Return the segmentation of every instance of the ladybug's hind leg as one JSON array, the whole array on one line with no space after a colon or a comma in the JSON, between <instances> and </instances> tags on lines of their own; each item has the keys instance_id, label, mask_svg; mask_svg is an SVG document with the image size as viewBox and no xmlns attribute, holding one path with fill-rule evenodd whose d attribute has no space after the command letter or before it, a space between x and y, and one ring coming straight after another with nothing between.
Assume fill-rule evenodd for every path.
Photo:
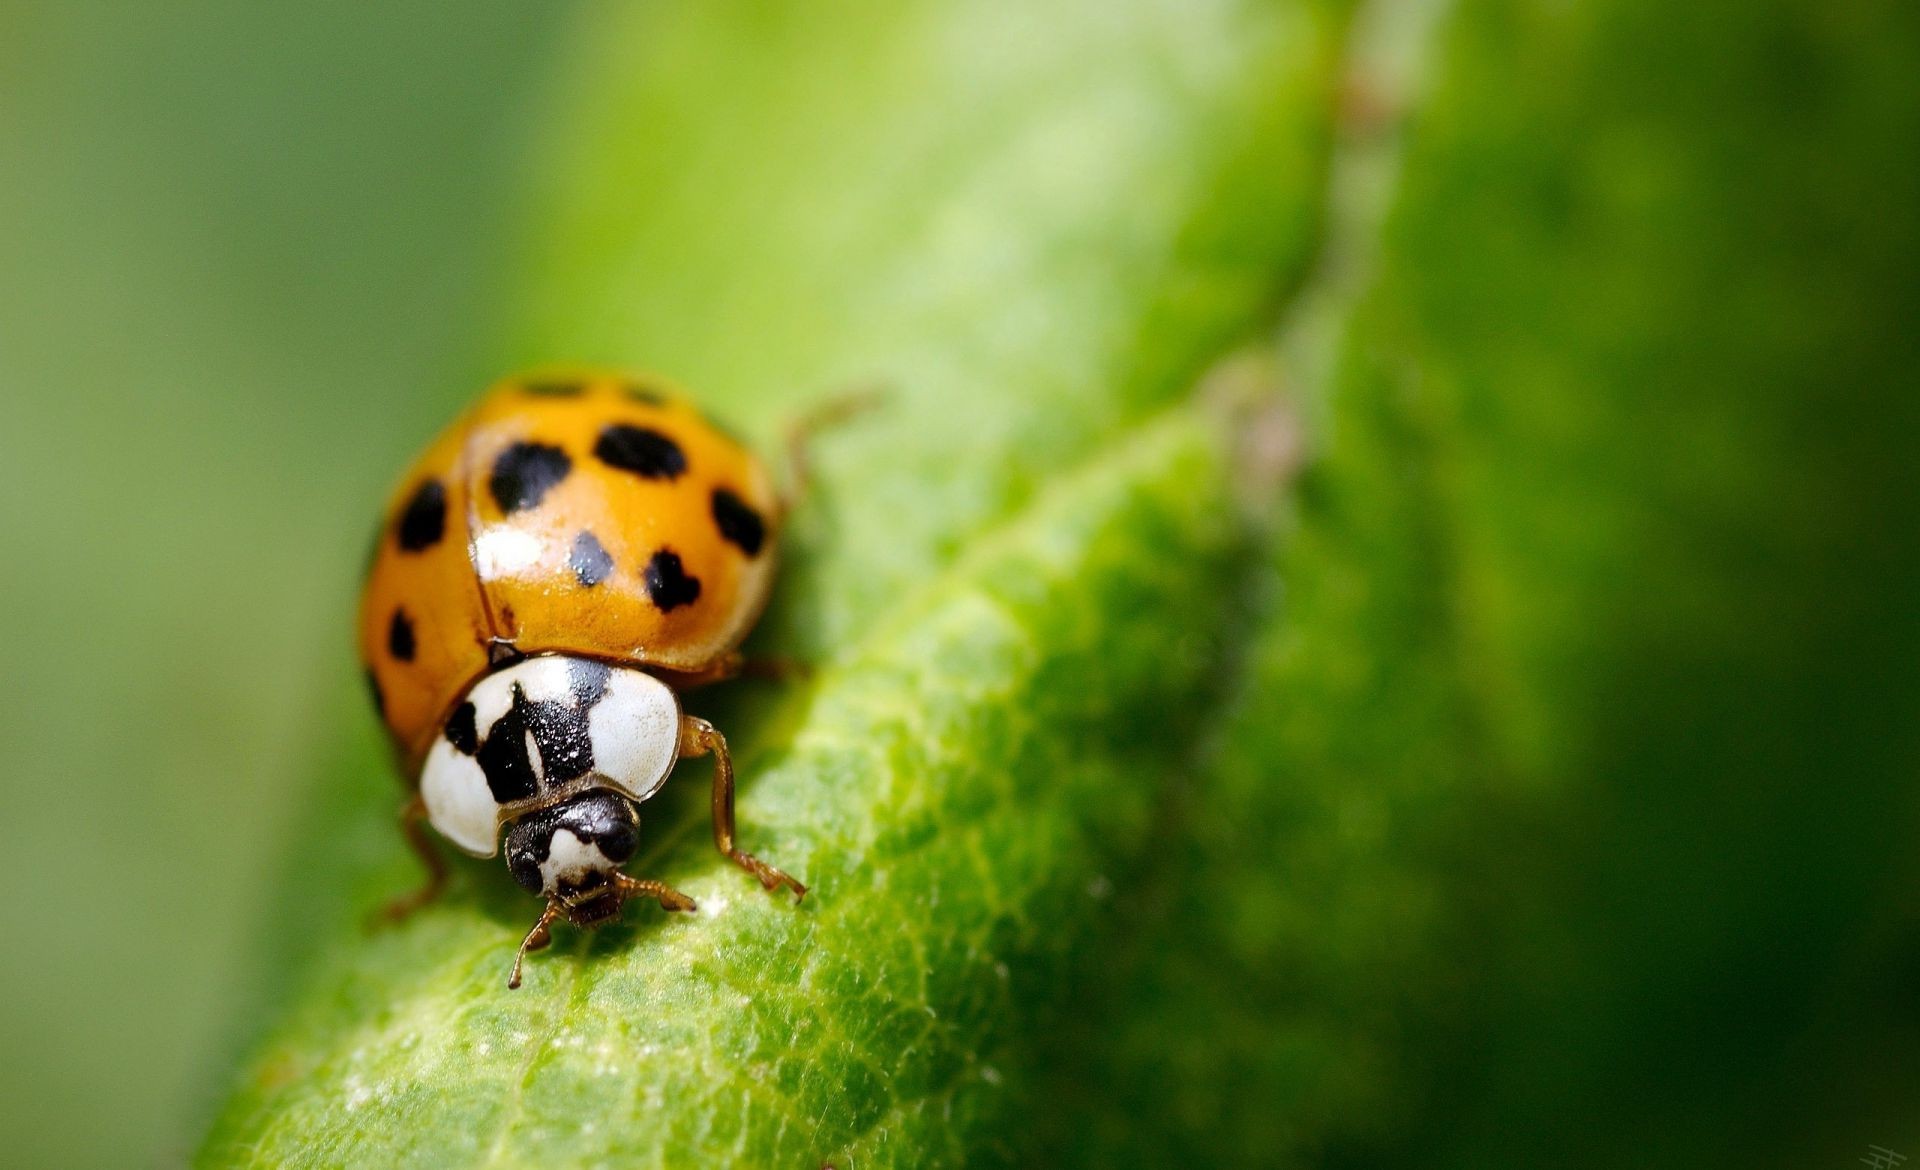
<instances>
[{"instance_id":1,"label":"ladybug's hind leg","mask_svg":"<svg viewBox=\"0 0 1920 1170\"><path fill-rule=\"evenodd\" d=\"M399 824L402 835L419 858L427 872L427 880L421 887L409 894L389 902L382 911L382 917L389 922L398 922L435 900L444 892L449 874L447 864L427 834L425 826L427 812L423 799L416 794L400 811Z\"/></svg>"},{"instance_id":2,"label":"ladybug's hind leg","mask_svg":"<svg viewBox=\"0 0 1920 1170\"><path fill-rule=\"evenodd\" d=\"M812 446L820 434L838 427L880 405L886 397L885 389L877 385L847 391L819 403L790 423L786 430L786 482L780 494L781 514L789 514L810 491L812 483Z\"/></svg>"},{"instance_id":3,"label":"ladybug's hind leg","mask_svg":"<svg viewBox=\"0 0 1920 1170\"><path fill-rule=\"evenodd\" d=\"M767 890L772 891L784 885L792 889L798 898L806 895L807 887L793 877L738 848L735 843L734 774L726 739L710 723L697 717L682 715L679 752L682 757L696 757L712 754L715 760L712 796L712 814L715 845L721 853L754 876Z\"/></svg>"}]
</instances>

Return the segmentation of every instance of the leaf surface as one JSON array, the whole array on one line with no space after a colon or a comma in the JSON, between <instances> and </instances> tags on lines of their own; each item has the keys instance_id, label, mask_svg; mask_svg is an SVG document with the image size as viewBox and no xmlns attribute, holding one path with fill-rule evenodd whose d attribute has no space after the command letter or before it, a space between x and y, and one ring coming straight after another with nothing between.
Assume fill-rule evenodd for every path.
<instances>
[{"instance_id":1,"label":"leaf surface","mask_svg":"<svg viewBox=\"0 0 1920 1170\"><path fill-rule=\"evenodd\" d=\"M606 8L583 29L543 176L502 362L614 361L668 372L762 438L822 395L877 382L886 405L823 443L819 488L795 521L795 556L759 647L812 662L806 682L691 701L733 736L743 776L744 842L815 887L798 909L766 896L706 843L703 766L690 765L648 813L638 873L668 880L700 901L697 918L668 921L642 907L591 939L565 932L509 994L504 969L535 908L494 866L464 865L453 897L395 932L363 937L357 917L412 876L387 819L392 799L366 732L330 766L268 957L270 998L284 1003L200 1155L208 1165L582 1164L926 1165L1010 1161L1017 1106L1096 923L1129 913L1164 793L1234 669L1257 529L1246 514L1239 414L1194 389L1224 352L1260 331L1313 250L1342 9L1312 4L1086 5L870 4L825 22L783 9Z\"/></svg>"},{"instance_id":2,"label":"leaf surface","mask_svg":"<svg viewBox=\"0 0 1920 1170\"><path fill-rule=\"evenodd\" d=\"M651 809L645 869L702 899L696 921L647 916L538 957L518 998L498 984L531 908L494 869L468 867L456 898L400 933L363 939L354 918L407 880L363 717L329 773L269 961L284 1008L203 1151L210 1164L1274 1164L1393 1160L1474 1166L1554 1155L1593 1165L1699 1164L1738 1140L1774 1156L1830 1129L1833 1117L1906 1117L1893 1038L1912 903L1885 893L1910 825L1915 623L1885 605L1914 592L1916 556L1872 518L1915 497L1909 308L1916 260L1911 5L1387 2L1365 6L1272 3L852 6L828 22L788 9L605 8L583 26L554 116L499 362L618 360L683 379L760 438L823 394L878 383L889 405L831 438L762 647L818 664L806 684L718 695L713 713L744 748L746 840L817 887L800 910L768 900L706 848L698 769ZM1275 339L1318 457L1293 491L1286 525L1244 508L1258 423L1193 387L1237 343ZM1878 1062L1799 1034L1816 1010ZM1827 950L1878 930L1838 967Z\"/></svg>"}]
</instances>

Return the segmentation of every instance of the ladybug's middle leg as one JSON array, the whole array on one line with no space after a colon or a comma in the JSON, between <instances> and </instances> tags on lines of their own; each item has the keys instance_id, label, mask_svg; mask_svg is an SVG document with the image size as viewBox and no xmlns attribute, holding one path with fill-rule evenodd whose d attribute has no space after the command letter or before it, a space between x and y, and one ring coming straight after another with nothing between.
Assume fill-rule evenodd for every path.
<instances>
[{"instance_id":1,"label":"ladybug's middle leg","mask_svg":"<svg viewBox=\"0 0 1920 1170\"><path fill-rule=\"evenodd\" d=\"M804 897L808 888L793 877L738 848L735 843L734 774L726 739L705 720L683 714L681 722L679 752L682 757L695 757L713 754L715 761L712 800L714 843L721 853L750 873L770 892L784 885L792 889L798 897Z\"/></svg>"},{"instance_id":2,"label":"ladybug's middle leg","mask_svg":"<svg viewBox=\"0 0 1920 1170\"><path fill-rule=\"evenodd\" d=\"M719 657L700 670L665 672L671 684L676 690L686 690L744 678L753 680L781 682L803 680L812 674L811 664L785 656L763 656L748 658L736 650Z\"/></svg>"},{"instance_id":3,"label":"ladybug's middle leg","mask_svg":"<svg viewBox=\"0 0 1920 1170\"><path fill-rule=\"evenodd\" d=\"M416 794L400 811L399 826L404 837L427 871L427 880L421 887L409 894L389 902L381 912L387 921L398 922L438 898L445 890L449 874L447 864L427 834L425 827L427 812L423 798Z\"/></svg>"},{"instance_id":4,"label":"ladybug's middle leg","mask_svg":"<svg viewBox=\"0 0 1920 1170\"><path fill-rule=\"evenodd\" d=\"M787 656L774 655L741 659L736 677L755 680L777 682L797 682L804 681L813 675L812 664Z\"/></svg>"}]
</instances>

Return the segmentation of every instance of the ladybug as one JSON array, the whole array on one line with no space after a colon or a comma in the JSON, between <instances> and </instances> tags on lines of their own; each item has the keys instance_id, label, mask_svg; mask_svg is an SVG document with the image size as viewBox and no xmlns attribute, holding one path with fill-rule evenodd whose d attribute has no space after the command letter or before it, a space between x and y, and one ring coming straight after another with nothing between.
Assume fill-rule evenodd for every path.
<instances>
[{"instance_id":1,"label":"ladybug","mask_svg":"<svg viewBox=\"0 0 1920 1170\"><path fill-rule=\"evenodd\" d=\"M401 812L401 829L430 874L424 888L388 908L398 918L439 895L448 875L421 822L471 856L497 856L503 828L508 873L546 905L516 954L508 987L518 987L524 955L547 945L557 917L587 929L615 920L629 898L653 898L666 910L693 911L694 901L660 882L635 878L621 871L637 850L640 804L659 791L679 758L713 755L712 817L715 846L769 890L807 891L799 881L735 844L733 769L724 735L681 707L680 691L740 673L739 646L764 607L772 581L784 505L762 463L677 394L650 380L592 372L511 378L494 387L424 450L388 505L359 610L359 648L373 697L414 795Z\"/></svg>"}]
</instances>

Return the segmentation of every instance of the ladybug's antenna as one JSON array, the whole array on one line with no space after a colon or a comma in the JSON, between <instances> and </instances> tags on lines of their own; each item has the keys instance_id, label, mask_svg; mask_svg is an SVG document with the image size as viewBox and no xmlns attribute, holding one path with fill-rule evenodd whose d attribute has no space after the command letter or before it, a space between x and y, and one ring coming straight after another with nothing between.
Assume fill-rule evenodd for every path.
<instances>
[{"instance_id":1,"label":"ladybug's antenna","mask_svg":"<svg viewBox=\"0 0 1920 1170\"><path fill-rule=\"evenodd\" d=\"M516 989L520 986L523 960L528 952L543 949L551 943L550 925L562 912L560 903L555 900L550 900L520 946L512 967L508 984L509 989Z\"/></svg>"}]
</instances>

